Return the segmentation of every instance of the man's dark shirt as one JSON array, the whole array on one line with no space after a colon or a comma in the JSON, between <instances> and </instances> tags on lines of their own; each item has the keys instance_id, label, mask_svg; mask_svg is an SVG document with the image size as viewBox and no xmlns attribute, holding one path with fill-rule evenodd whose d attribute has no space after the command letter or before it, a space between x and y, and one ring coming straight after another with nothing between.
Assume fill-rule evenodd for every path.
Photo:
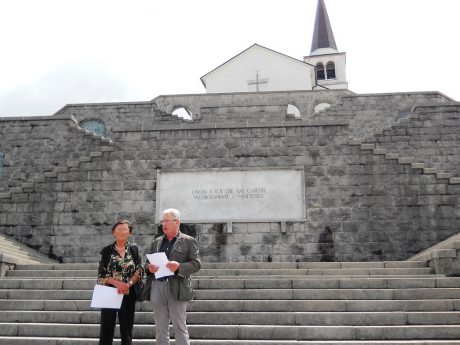
<instances>
[{"instance_id":1,"label":"man's dark shirt","mask_svg":"<svg viewBox=\"0 0 460 345\"><path fill-rule=\"evenodd\" d=\"M165 252L166 255L169 261L170 257L171 251L177 238L178 234L178 232L175 237L170 241L168 240L166 236L164 238L160 247L160 252ZM169 280L167 279L171 277L163 277L156 280L162 281ZM173 273L176 275L177 275L177 271Z\"/></svg>"}]
</instances>

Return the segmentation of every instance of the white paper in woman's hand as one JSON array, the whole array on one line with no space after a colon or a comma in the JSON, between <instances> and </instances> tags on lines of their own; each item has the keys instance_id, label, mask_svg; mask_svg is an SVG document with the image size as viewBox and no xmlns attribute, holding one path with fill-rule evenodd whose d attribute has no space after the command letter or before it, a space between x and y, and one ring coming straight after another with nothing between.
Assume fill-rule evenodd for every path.
<instances>
[{"instance_id":1,"label":"white paper in woman's hand","mask_svg":"<svg viewBox=\"0 0 460 345\"><path fill-rule=\"evenodd\" d=\"M117 289L112 287L101 285L96 285L94 289L91 304L91 308L103 308L120 309L123 298L123 294L118 294Z\"/></svg>"}]
</instances>

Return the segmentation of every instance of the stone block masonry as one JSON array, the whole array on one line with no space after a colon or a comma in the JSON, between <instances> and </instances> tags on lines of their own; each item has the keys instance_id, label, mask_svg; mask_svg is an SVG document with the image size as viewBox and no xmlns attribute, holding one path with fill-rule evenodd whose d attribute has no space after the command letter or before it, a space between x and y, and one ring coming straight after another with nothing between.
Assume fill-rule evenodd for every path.
<instances>
[{"instance_id":1,"label":"stone block masonry","mask_svg":"<svg viewBox=\"0 0 460 345\"><path fill-rule=\"evenodd\" d=\"M0 232L10 235L45 254L64 262L96 262L101 247L111 241L110 227L117 219L127 218L135 224L134 238L145 250L153 237L161 233L155 218L157 199L158 171L189 172L217 169L244 170L290 168L303 170L306 219L261 222L241 221L235 223L206 221L183 224L183 231L197 237L204 261L372 261L405 259L458 232L460 223L459 186L447 178L439 178L434 172L411 164L419 161L395 159L399 147L393 143L412 142L411 156L424 158L425 168L440 162L451 177L458 176L459 156L453 151L454 133L446 133L448 128L455 128L460 122L459 110L452 101L437 93L369 95L360 96L337 91L239 94L161 96L151 102L71 105L65 107L52 117L0 119L0 146L5 154L3 174L0 178ZM401 109L412 109L415 105L434 102L429 108L415 108L415 116L410 115L390 131L371 135L375 140L362 144L350 141L359 131L365 118L376 123ZM434 161L430 140L414 130L420 121L422 114L429 113L431 135L437 135L437 147L450 148L436 151L438 159ZM105 124L110 140L80 130L73 120L80 122L95 118ZM193 108L196 119L184 120L168 114L177 105ZM301 110L301 117L295 119L286 114L287 104L294 104ZM315 105L328 102L332 105L331 109L314 114Z\"/></svg>"}]
</instances>

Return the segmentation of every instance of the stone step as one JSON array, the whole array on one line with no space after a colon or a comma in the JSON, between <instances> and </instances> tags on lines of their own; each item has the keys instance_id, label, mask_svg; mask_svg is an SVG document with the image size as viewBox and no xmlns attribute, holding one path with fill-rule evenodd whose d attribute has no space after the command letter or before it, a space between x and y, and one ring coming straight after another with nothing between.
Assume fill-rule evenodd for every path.
<instances>
[{"instance_id":1,"label":"stone step","mask_svg":"<svg viewBox=\"0 0 460 345\"><path fill-rule=\"evenodd\" d=\"M239 262L217 263L202 263L202 269L259 269L263 268L268 269L329 269L352 268L426 268L427 264L426 261L390 261L386 262L301 262L297 263L281 262ZM98 270L98 263L65 263L63 264L37 265L18 265L14 270L30 270L28 271L39 270Z\"/></svg>"},{"instance_id":2,"label":"stone step","mask_svg":"<svg viewBox=\"0 0 460 345\"><path fill-rule=\"evenodd\" d=\"M28 252L27 252L20 250L12 249L14 250L9 250L4 248L0 248L0 254L1 252L4 256L3 260L6 260L8 258L17 258L16 262L19 263L26 264L29 262L32 264L40 264L46 262L55 262L55 261L49 258L38 253Z\"/></svg>"},{"instance_id":3,"label":"stone step","mask_svg":"<svg viewBox=\"0 0 460 345\"><path fill-rule=\"evenodd\" d=\"M28 251L31 251L36 252L36 250L20 242L19 242L12 238L0 234L0 247L10 248Z\"/></svg>"},{"instance_id":4,"label":"stone step","mask_svg":"<svg viewBox=\"0 0 460 345\"><path fill-rule=\"evenodd\" d=\"M0 262L4 263L15 264L34 264L39 263L39 261L34 259L26 258L18 256L8 254L4 253L0 253Z\"/></svg>"},{"instance_id":5,"label":"stone step","mask_svg":"<svg viewBox=\"0 0 460 345\"><path fill-rule=\"evenodd\" d=\"M273 279L257 279L251 278L229 279L224 279L216 278L212 279L204 278L197 278L193 280L193 284L194 288L203 290L210 289L238 289L247 288L252 289L256 288L263 289L283 288L290 289L322 289L326 288L343 289L352 289L377 288L382 289L389 288L393 289L416 288L455 287L460 288L460 277L430 277L420 276L385 278L368 277L362 278L339 278L331 276L317 278L305 277L296 277L293 279L285 279L281 280ZM18 278L14 278L4 279L0 280L0 289L26 289L33 290L37 289L70 290L88 290L93 289L95 282L95 278L70 278L66 279L52 278L43 279L38 277L34 279L26 278Z\"/></svg>"},{"instance_id":6,"label":"stone step","mask_svg":"<svg viewBox=\"0 0 460 345\"><path fill-rule=\"evenodd\" d=\"M353 312L402 311L460 311L460 299L448 299L388 300L274 300L221 300L217 304L215 300L193 300L187 309L192 312L196 311L209 312L268 312L272 311L283 312L289 311L294 312L322 311L339 312ZM79 300L61 300L57 299L51 300L11 299L0 299L0 310L27 311L91 311L89 299ZM135 305L138 311L152 311L152 307L150 302L146 301Z\"/></svg>"},{"instance_id":7,"label":"stone step","mask_svg":"<svg viewBox=\"0 0 460 345\"><path fill-rule=\"evenodd\" d=\"M195 298L189 305L188 322L192 345L205 344L261 345L312 344L417 344L422 345L460 342L460 278L434 274L424 261L407 262L361 263L206 263L200 273L194 276ZM97 264L83 264L23 265L0 280L0 344L97 344L99 331L99 310L90 308L90 301L97 274ZM151 302L137 303L134 344L152 344L155 334Z\"/></svg>"},{"instance_id":8,"label":"stone step","mask_svg":"<svg viewBox=\"0 0 460 345\"><path fill-rule=\"evenodd\" d=\"M440 257L439 252L440 251L448 250L453 249L459 249L460 234L457 234L450 237L443 241L438 243L431 247L419 253L408 259L408 262L415 261L426 261L431 259L435 257ZM456 253L453 254L456 255Z\"/></svg>"},{"instance_id":9,"label":"stone step","mask_svg":"<svg viewBox=\"0 0 460 345\"><path fill-rule=\"evenodd\" d=\"M262 269L202 269L194 276L228 276L226 275L235 276L268 275L294 275L292 274L301 275L340 275L344 276L353 275L362 275L366 276L373 275L410 275L429 274L433 273L433 268L425 267L423 268L360 268L318 269L313 268L311 269Z\"/></svg>"},{"instance_id":10,"label":"stone step","mask_svg":"<svg viewBox=\"0 0 460 345\"><path fill-rule=\"evenodd\" d=\"M4 248L2 247L8 248L21 249L25 249L25 245L21 243L5 237L0 235L0 248Z\"/></svg>"},{"instance_id":11,"label":"stone step","mask_svg":"<svg viewBox=\"0 0 460 345\"><path fill-rule=\"evenodd\" d=\"M27 251L26 251L21 248L16 247L18 246L11 246L7 244L0 244L0 253L8 253L8 254L12 253L26 255L27 253Z\"/></svg>"},{"instance_id":12,"label":"stone step","mask_svg":"<svg viewBox=\"0 0 460 345\"><path fill-rule=\"evenodd\" d=\"M271 279L253 279L249 278L245 279L209 279L203 278L195 279L194 283L196 288L204 291L208 289L291 289L388 289L426 288L445 287L460 287L460 277L441 277L437 278L421 276L422 277L394 277L390 278L376 277L350 278L347 277L339 278L332 276L316 278L307 277L292 279L279 280Z\"/></svg>"},{"instance_id":13,"label":"stone step","mask_svg":"<svg viewBox=\"0 0 460 345\"><path fill-rule=\"evenodd\" d=\"M243 280L259 280L261 279L281 281L288 280L302 280L319 279L323 280L338 279L362 279L363 281L367 279L399 279L397 278L406 279L429 279L446 278L446 275L442 274L421 274L415 275L407 275L409 276L401 275L374 275L370 276L356 275L284 275L280 276L274 275L266 275L258 276L260 275L242 276L225 276L221 277L217 276L208 276L194 277L194 283L201 280L217 280L219 279L229 281L236 280L234 281ZM66 277L30 277L23 276L17 277L16 276L2 277L6 280L20 280L24 279L37 280L51 280L55 279L70 280L78 279L79 280L95 279L96 275L94 271L94 276L80 277L74 277L70 276Z\"/></svg>"},{"instance_id":14,"label":"stone step","mask_svg":"<svg viewBox=\"0 0 460 345\"><path fill-rule=\"evenodd\" d=\"M379 340L368 340L364 341L360 340L328 341L301 341L269 340L259 341L261 340L218 340L190 339L191 345L460 345L460 340L429 340L425 339L419 340L406 340L402 341L396 340L389 340L385 341ZM50 338L28 337L0 337L0 345L86 345L99 344L98 338ZM152 345L152 339L133 339L132 345L143 345L145 344ZM113 344L120 344L120 340L114 340ZM175 344L174 339L170 339L170 344Z\"/></svg>"},{"instance_id":15,"label":"stone step","mask_svg":"<svg viewBox=\"0 0 460 345\"><path fill-rule=\"evenodd\" d=\"M0 250L3 251L14 251L28 253L31 255L35 255L43 257L48 258L47 256L43 254L38 252L34 249L27 246L23 244L18 242L14 242L10 240L5 240L4 238L0 238ZM57 263L54 261L50 261L50 263Z\"/></svg>"},{"instance_id":16,"label":"stone step","mask_svg":"<svg viewBox=\"0 0 460 345\"><path fill-rule=\"evenodd\" d=\"M317 268L328 269L351 268L418 268L427 267L426 261L384 261L382 262L305 262L291 263L257 262L246 262L224 263L204 263L202 268L227 269L240 269L247 268L245 269L264 268L287 268L310 269Z\"/></svg>"},{"instance_id":17,"label":"stone step","mask_svg":"<svg viewBox=\"0 0 460 345\"><path fill-rule=\"evenodd\" d=\"M226 290L222 289L216 290L199 290L195 291L195 299L227 300L236 299L249 299L254 300L265 299L269 300L274 299L315 300L348 300L365 299L376 300L383 299L387 300L398 299L429 299L460 298L460 289L454 288L428 288L414 289L409 289L293 289L289 290L285 289L240 289Z\"/></svg>"},{"instance_id":18,"label":"stone step","mask_svg":"<svg viewBox=\"0 0 460 345\"><path fill-rule=\"evenodd\" d=\"M378 340L386 339L397 340L432 339L447 339L456 340L460 339L460 325L414 325L392 326L316 326L256 325L192 325L189 328L190 337L195 339L264 340ZM99 325L93 324L66 324L44 323L0 323L0 336L7 336L62 337L95 338L99 336ZM155 328L151 325L134 324L133 337L151 339L155 338ZM118 325L114 335L119 338Z\"/></svg>"},{"instance_id":19,"label":"stone step","mask_svg":"<svg viewBox=\"0 0 460 345\"><path fill-rule=\"evenodd\" d=\"M287 311L285 312L189 312L187 316L187 324L233 325L316 325L323 326L332 325L355 326L422 325L460 325L460 311L440 312L351 312L297 312ZM0 316L0 323L11 323L15 322L24 323L39 323L100 324L100 311L56 311L44 313L40 311L1 311ZM135 319L135 324L154 324L153 312L136 312Z\"/></svg>"},{"instance_id":20,"label":"stone step","mask_svg":"<svg viewBox=\"0 0 460 345\"><path fill-rule=\"evenodd\" d=\"M289 276L297 275L301 276L312 275L330 275L353 276L388 275L427 275L433 273L432 268L427 267L423 268L354 268L332 269L202 269L193 277L230 276L267 276L274 275L278 276L291 275ZM43 270L37 269L35 270L19 270L9 271L7 276L14 277L97 277L97 270Z\"/></svg>"},{"instance_id":21,"label":"stone step","mask_svg":"<svg viewBox=\"0 0 460 345\"><path fill-rule=\"evenodd\" d=\"M357 300L361 299L380 300L386 300L401 299L405 300L426 299L444 299L449 298L456 299L460 298L460 289L456 288L418 288L396 289L347 289L342 289L230 289L218 289L196 290L194 295L196 300L238 300L242 299L257 300L277 300L281 299L286 300ZM51 289L43 290L9 289L0 290L0 299L32 299L89 300L92 295L92 290L55 290Z\"/></svg>"}]
</instances>

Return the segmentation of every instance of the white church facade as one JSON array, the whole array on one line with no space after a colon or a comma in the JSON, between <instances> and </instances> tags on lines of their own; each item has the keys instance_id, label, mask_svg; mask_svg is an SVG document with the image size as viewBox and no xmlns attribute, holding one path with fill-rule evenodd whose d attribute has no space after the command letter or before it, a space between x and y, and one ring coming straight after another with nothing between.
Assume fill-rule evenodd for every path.
<instances>
[{"instance_id":1,"label":"white church facade","mask_svg":"<svg viewBox=\"0 0 460 345\"><path fill-rule=\"evenodd\" d=\"M201 79L208 93L256 92L265 91L311 90L315 84L315 70L314 66L257 44L256 43L239 54L202 77Z\"/></svg>"},{"instance_id":2,"label":"white church facade","mask_svg":"<svg viewBox=\"0 0 460 345\"><path fill-rule=\"evenodd\" d=\"M346 78L346 54L338 51L324 2L324 0L318 0L312 44L310 55L304 57L302 61L271 49L255 44L235 56L206 74L201 79L207 93L225 93L248 92L310 90L341 89L348 89Z\"/></svg>"}]
</instances>

